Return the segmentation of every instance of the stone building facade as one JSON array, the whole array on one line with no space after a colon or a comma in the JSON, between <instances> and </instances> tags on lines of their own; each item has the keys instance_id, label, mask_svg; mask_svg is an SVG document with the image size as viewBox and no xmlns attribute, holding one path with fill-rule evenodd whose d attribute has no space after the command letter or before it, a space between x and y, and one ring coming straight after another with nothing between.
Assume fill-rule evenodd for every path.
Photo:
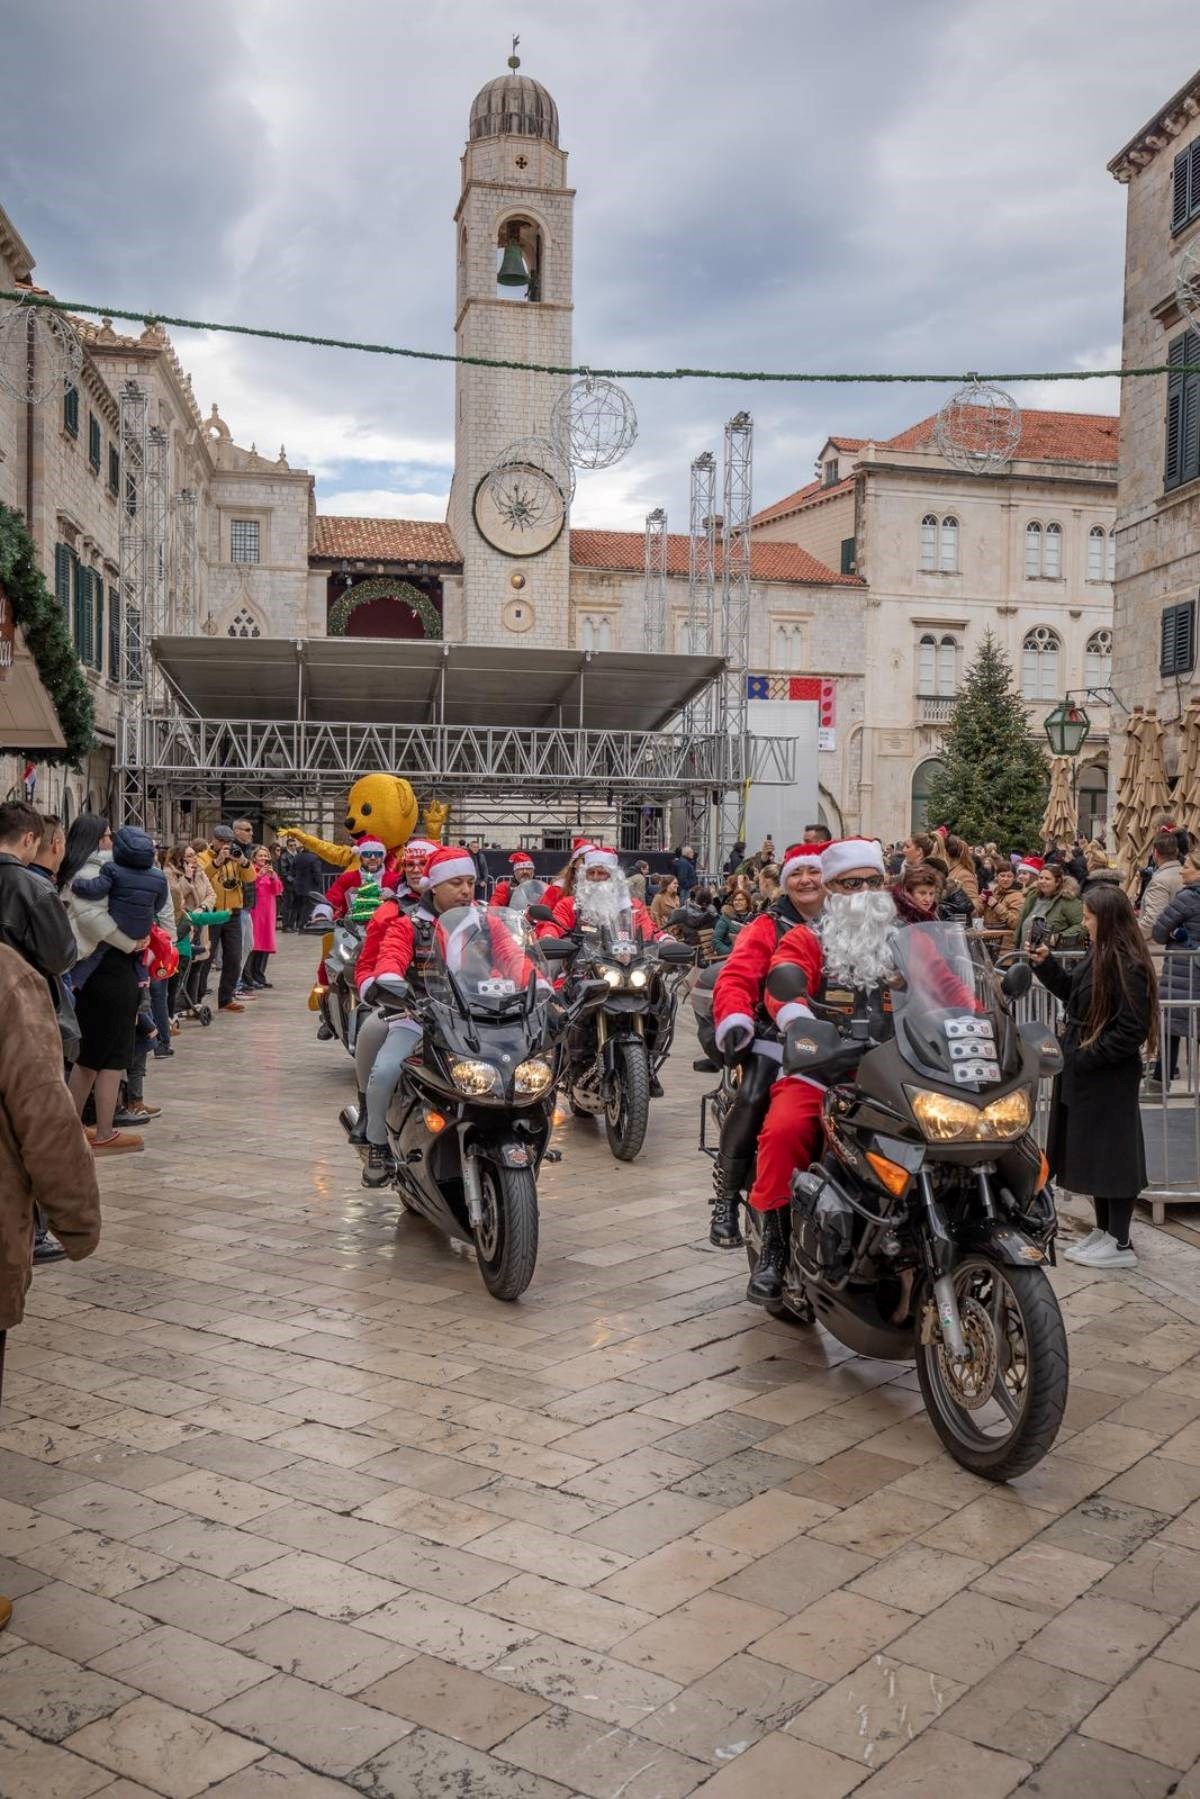
<instances>
[{"instance_id":1,"label":"stone building facade","mask_svg":"<svg viewBox=\"0 0 1200 1799\"><path fill-rule=\"evenodd\" d=\"M1102 834L1106 817L1111 708L1100 697L1111 681L1117 422L1113 418L1028 410L1013 460L996 476L964 476L935 451L931 417L886 442L830 438L820 453L815 481L755 515L754 542L794 542L864 582L864 720L843 769L837 817L827 822L891 839L925 823L925 793L938 756L940 735L967 665L990 629L1010 657L1036 735L1044 717L1067 691L1093 690L1086 706L1093 726L1078 769L1081 825ZM771 666L805 666L806 639L781 618L770 635Z\"/></svg>"},{"instance_id":2,"label":"stone building facade","mask_svg":"<svg viewBox=\"0 0 1200 1799\"><path fill-rule=\"evenodd\" d=\"M1155 707L1166 726L1167 773L1173 778L1179 761L1178 723L1187 705L1195 678L1197 603L1200 592L1200 375L1164 375L1123 381L1121 394L1113 685L1125 707ZM1183 313L1176 298L1181 260L1200 243L1200 75L1198 71L1111 160L1108 171L1128 189L1122 363L1126 367L1200 363L1200 328ZM1113 780L1119 778L1121 759L1114 756Z\"/></svg>"}]
</instances>

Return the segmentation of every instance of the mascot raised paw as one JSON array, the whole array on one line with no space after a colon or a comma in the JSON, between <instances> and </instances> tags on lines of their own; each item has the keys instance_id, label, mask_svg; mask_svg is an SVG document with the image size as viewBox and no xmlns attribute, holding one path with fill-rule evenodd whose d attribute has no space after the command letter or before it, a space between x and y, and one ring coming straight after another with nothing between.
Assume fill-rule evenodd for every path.
<instances>
[{"instance_id":1,"label":"mascot raised paw","mask_svg":"<svg viewBox=\"0 0 1200 1799\"><path fill-rule=\"evenodd\" d=\"M410 783L404 778L383 773L372 773L359 778L350 789L344 822L346 831L356 841L368 838L376 839L384 845L387 856L386 867L390 873L397 868L403 846L414 831L418 816L418 804ZM284 826L279 833L313 852L323 860L340 869L356 867L358 859L356 845L330 843L299 830Z\"/></svg>"}]
</instances>

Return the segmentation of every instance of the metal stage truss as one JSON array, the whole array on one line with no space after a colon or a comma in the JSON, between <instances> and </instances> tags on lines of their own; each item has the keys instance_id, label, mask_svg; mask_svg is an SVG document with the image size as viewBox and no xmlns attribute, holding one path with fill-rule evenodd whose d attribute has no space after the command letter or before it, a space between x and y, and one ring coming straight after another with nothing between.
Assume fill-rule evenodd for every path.
<instances>
[{"instance_id":1,"label":"metal stage truss","mask_svg":"<svg viewBox=\"0 0 1200 1799\"><path fill-rule=\"evenodd\" d=\"M436 796L454 801L457 817L550 826L604 813L616 825L632 805L657 808L688 801L707 807L748 782L788 785L796 778L794 740L693 734L679 724L689 706L722 678L720 657L537 650L345 638L306 641L159 638L152 651L177 707L141 713L124 743L123 792L142 797L144 822L164 826L182 805L284 811L293 818L338 805L357 776L385 769L408 777L423 802Z\"/></svg>"}]
</instances>

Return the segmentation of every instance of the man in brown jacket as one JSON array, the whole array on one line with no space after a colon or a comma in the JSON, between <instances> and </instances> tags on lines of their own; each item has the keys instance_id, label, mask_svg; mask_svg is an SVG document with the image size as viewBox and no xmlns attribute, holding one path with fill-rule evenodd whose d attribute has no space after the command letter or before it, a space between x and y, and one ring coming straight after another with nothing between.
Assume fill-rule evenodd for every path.
<instances>
[{"instance_id":1,"label":"man in brown jacket","mask_svg":"<svg viewBox=\"0 0 1200 1799\"><path fill-rule=\"evenodd\" d=\"M1002 931L1007 934L997 947L1001 950L1009 949L1014 941L1015 929L1024 905L1025 895L1017 885L1015 875L1010 865L1006 863L998 867L983 904L982 917L984 929L988 931Z\"/></svg>"},{"instance_id":2,"label":"man in brown jacket","mask_svg":"<svg viewBox=\"0 0 1200 1799\"><path fill-rule=\"evenodd\" d=\"M100 1226L100 1203L94 1160L63 1078L60 1036L45 981L16 951L0 943L0 1115L0 1387L2 1391L5 1335L23 1317L24 1297L31 1280L35 1205L39 1205L68 1256L75 1261L89 1255L98 1245ZM12 1609L10 1601L0 1596L0 1629L9 1622Z\"/></svg>"}]
</instances>

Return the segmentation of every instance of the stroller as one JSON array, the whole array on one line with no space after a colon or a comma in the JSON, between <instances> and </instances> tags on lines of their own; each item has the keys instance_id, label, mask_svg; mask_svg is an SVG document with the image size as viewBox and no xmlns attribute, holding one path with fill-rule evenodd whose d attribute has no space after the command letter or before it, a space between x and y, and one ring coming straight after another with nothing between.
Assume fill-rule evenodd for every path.
<instances>
[{"instance_id":1,"label":"stroller","mask_svg":"<svg viewBox=\"0 0 1200 1799\"><path fill-rule=\"evenodd\" d=\"M212 1024L213 1008L200 996L205 970L209 967L210 956L197 957L194 952L199 931L208 926L220 927L229 921L229 910L185 912L180 921L177 939L181 976L175 999L174 1017L195 1019L203 1028Z\"/></svg>"}]
</instances>

